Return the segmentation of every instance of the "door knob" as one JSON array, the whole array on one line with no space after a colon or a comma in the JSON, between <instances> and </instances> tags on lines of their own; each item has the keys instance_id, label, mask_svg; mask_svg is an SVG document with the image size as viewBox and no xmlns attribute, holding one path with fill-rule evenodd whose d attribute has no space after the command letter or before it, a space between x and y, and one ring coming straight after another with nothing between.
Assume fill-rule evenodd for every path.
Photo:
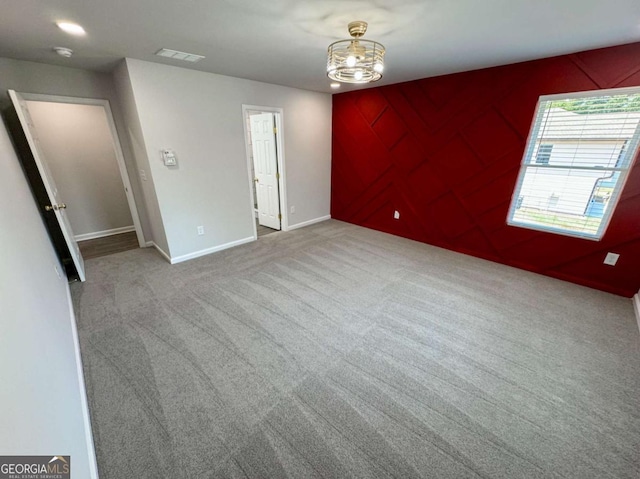
<instances>
[{"instance_id":1,"label":"door knob","mask_svg":"<svg viewBox=\"0 0 640 479\"><path fill-rule=\"evenodd\" d=\"M254 178L254 182L257 182L255 183L259 182L259 179L258 178Z\"/></svg>"},{"instance_id":2,"label":"door knob","mask_svg":"<svg viewBox=\"0 0 640 479\"><path fill-rule=\"evenodd\" d=\"M52 205L46 205L45 207L45 211L49 211L62 209L66 209L67 207L68 206L64 203L60 203L62 204Z\"/></svg>"}]
</instances>

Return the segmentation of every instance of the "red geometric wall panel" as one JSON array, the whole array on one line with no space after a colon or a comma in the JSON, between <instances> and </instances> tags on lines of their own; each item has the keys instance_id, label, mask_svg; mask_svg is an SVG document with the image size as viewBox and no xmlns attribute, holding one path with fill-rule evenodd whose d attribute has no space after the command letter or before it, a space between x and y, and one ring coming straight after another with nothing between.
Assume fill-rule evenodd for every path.
<instances>
[{"instance_id":1,"label":"red geometric wall panel","mask_svg":"<svg viewBox=\"0 0 640 479\"><path fill-rule=\"evenodd\" d=\"M598 242L507 226L506 218L536 103L540 95L640 85L640 42L552 58L333 95L332 194L331 214L334 218L629 297L640 289L640 159L634 166L606 234ZM621 254L618 264L613 268L602 263L609 250ZM401 219L393 219L394 210L400 211Z\"/></svg>"}]
</instances>

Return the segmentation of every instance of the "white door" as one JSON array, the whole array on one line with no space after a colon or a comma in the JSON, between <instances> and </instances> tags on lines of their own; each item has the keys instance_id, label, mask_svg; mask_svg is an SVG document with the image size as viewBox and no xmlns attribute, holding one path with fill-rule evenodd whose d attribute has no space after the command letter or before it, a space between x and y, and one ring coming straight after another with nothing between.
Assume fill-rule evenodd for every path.
<instances>
[{"instance_id":1,"label":"white door","mask_svg":"<svg viewBox=\"0 0 640 479\"><path fill-rule=\"evenodd\" d=\"M85 282L84 262L80 252L65 211L66 207L62 199L58 197L58 191L52 176L48 168L25 100L20 93L9 90L10 97L16 110L21 125L30 147L32 154L48 195L50 202L48 206L55 216L59 224L78 274L80 280Z\"/></svg>"},{"instance_id":2,"label":"white door","mask_svg":"<svg viewBox=\"0 0 640 479\"><path fill-rule=\"evenodd\" d=\"M279 192L277 164L276 138L273 113L265 113L261 114L250 115L252 148L255 174L258 214L259 224L277 230L281 230Z\"/></svg>"}]
</instances>

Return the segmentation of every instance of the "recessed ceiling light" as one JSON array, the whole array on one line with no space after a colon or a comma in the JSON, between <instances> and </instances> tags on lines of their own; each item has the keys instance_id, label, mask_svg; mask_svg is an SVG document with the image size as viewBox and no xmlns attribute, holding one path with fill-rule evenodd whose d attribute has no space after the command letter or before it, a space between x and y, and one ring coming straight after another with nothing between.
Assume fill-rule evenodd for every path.
<instances>
[{"instance_id":1,"label":"recessed ceiling light","mask_svg":"<svg viewBox=\"0 0 640 479\"><path fill-rule=\"evenodd\" d=\"M340 83L336 82L332 82L330 85L332 89L333 88L336 89L340 87Z\"/></svg>"},{"instance_id":2,"label":"recessed ceiling light","mask_svg":"<svg viewBox=\"0 0 640 479\"><path fill-rule=\"evenodd\" d=\"M70 34L75 35L85 35L86 33L83 27L77 24L66 22L57 22L57 26L64 31Z\"/></svg>"}]
</instances>

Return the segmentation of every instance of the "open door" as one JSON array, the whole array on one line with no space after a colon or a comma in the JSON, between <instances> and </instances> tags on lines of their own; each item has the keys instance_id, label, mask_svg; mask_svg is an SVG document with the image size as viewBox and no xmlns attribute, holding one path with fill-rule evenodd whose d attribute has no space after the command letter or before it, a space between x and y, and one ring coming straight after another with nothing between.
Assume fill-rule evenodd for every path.
<instances>
[{"instance_id":1,"label":"open door","mask_svg":"<svg viewBox=\"0 0 640 479\"><path fill-rule=\"evenodd\" d=\"M30 148L32 155L45 188L49 200L49 204L44 206L47 212L54 214L62 232L66 244L80 280L85 282L84 262L80 252L69 222L65 213L66 205L58 195L58 191L53 178L47 166L26 102L22 95L13 90L9 90L9 94L14 106L19 120Z\"/></svg>"},{"instance_id":2,"label":"open door","mask_svg":"<svg viewBox=\"0 0 640 479\"><path fill-rule=\"evenodd\" d=\"M251 134L257 198L258 224L277 230L281 230L281 221L278 178L279 180L274 117L274 113L263 113L250 116L251 128Z\"/></svg>"}]
</instances>

